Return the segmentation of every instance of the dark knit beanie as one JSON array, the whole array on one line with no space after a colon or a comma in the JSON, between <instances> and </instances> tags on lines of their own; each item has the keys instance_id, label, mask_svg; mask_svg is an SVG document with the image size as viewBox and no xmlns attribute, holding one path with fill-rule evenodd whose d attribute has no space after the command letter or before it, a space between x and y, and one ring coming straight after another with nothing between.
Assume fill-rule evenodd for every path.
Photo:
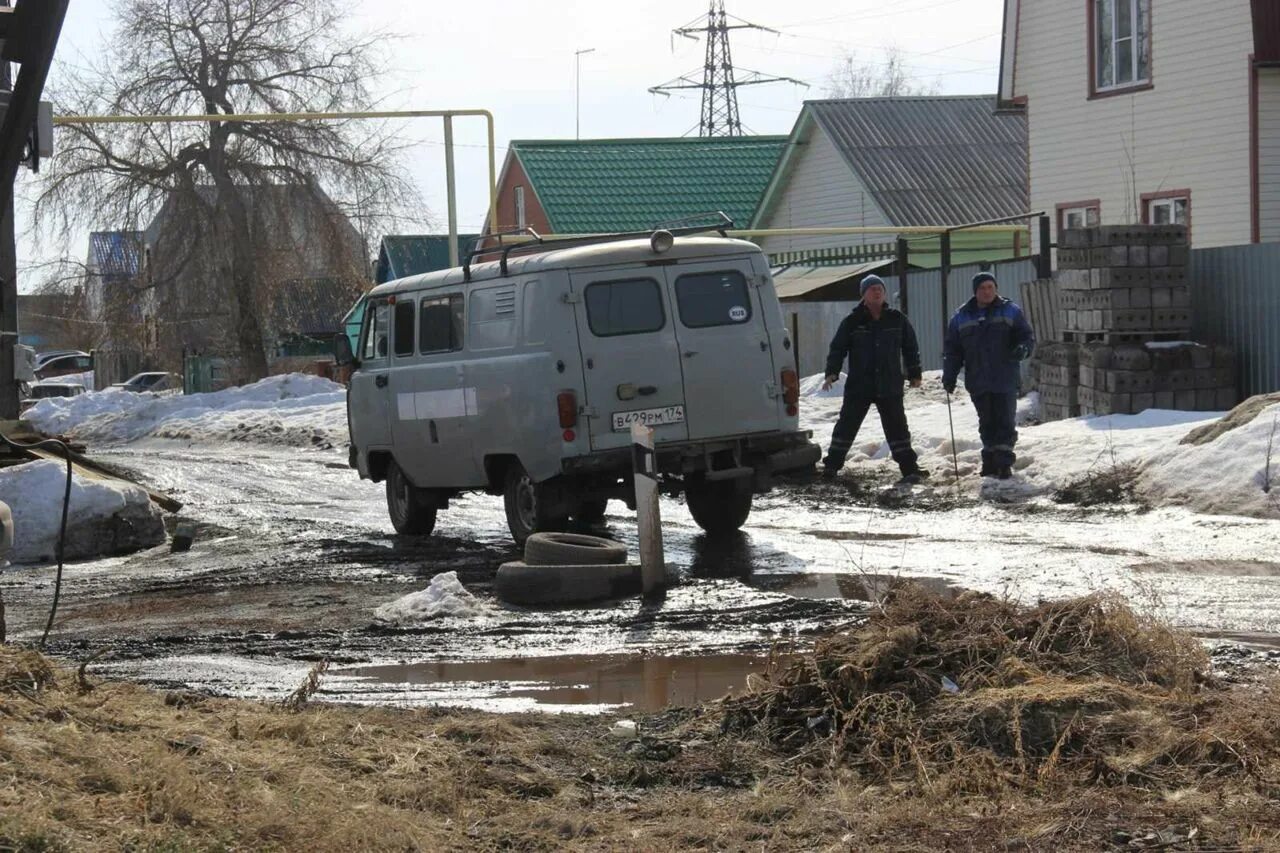
<instances>
[{"instance_id":1,"label":"dark knit beanie","mask_svg":"<svg viewBox=\"0 0 1280 853\"><path fill-rule=\"evenodd\" d=\"M860 282L860 297L865 295L868 289L874 285L878 285L886 289L884 281L878 276L874 274L869 274Z\"/></svg>"},{"instance_id":2,"label":"dark knit beanie","mask_svg":"<svg viewBox=\"0 0 1280 853\"><path fill-rule=\"evenodd\" d=\"M986 281L990 281L998 287L998 283L992 274L984 271L975 275L972 280L972 287L975 294L980 286Z\"/></svg>"}]
</instances>

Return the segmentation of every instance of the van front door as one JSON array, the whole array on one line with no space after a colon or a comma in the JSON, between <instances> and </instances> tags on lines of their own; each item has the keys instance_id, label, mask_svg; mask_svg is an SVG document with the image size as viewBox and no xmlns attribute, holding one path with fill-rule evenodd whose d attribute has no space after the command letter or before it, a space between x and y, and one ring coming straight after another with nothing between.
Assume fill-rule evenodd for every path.
<instances>
[{"instance_id":1,"label":"van front door","mask_svg":"<svg viewBox=\"0 0 1280 853\"><path fill-rule=\"evenodd\" d=\"M656 442L680 441L689 437L674 320L666 298L667 286L661 267L638 266L572 274L573 297L578 301L576 313L587 399L583 402L589 414L586 421L593 451L630 446L630 424L638 422L654 427Z\"/></svg>"},{"instance_id":2,"label":"van front door","mask_svg":"<svg viewBox=\"0 0 1280 853\"><path fill-rule=\"evenodd\" d=\"M389 408L390 392L389 385L390 307L384 298L372 303L366 308L359 349L360 364L352 375L348 392L348 418L352 444L357 448L361 476L369 476L367 461L370 451L390 450L391 442Z\"/></svg>"},{"instance_id":3,"label":"van front door","mask_svg":"<svg viewBox=\"0 0 1280 853\"><path fill-rule=\"evenodd\" d=\"M775 369L759 289L753 285L749 260L689 263L666 267L683 374L689 439L700 439L780 430L779 377Z\"/></svg>"}]
</instances>

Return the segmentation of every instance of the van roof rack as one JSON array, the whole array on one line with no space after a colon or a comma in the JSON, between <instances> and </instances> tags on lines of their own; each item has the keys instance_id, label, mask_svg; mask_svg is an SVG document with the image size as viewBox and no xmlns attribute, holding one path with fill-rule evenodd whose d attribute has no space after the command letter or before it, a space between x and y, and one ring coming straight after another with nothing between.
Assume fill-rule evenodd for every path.
<instances>
[{"instance_id":1,"label":"van roof rack","mask_svg":"<svg viewBox=\"0 0 1280 853\"><path fill-rule=\"evenodd\" d=\"M674 236L689 236L702 233L717 232L723 237L727 237L727 230L734 227L734 221L722 211L695 214L670 221L669 226L660 225L648 230L592 235L561 239L546 239L529 227L514 229L483 236L477 239L462 266L465 283L471 281L471 264L476 256L501 251L500 266L500 277L508 276L508 260L511 253L529 251L550 251L555 249L577 247L647 237L657 230L667 230ZM711 216L719 217L715 224L694 225L679 225L679 223ZM502 237L515 235L532 237L532 239L504 246ZM482 239L498 237L498 246L482 248L478 245Z\"/></svg>"}]
</instances>

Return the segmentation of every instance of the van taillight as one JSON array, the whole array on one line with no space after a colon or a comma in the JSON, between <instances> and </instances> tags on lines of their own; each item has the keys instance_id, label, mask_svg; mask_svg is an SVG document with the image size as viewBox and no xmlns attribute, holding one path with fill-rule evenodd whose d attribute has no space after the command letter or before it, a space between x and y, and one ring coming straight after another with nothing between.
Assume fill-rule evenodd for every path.
<instances>
[{"instance_id":1,"label":"van taillight","mask_svg":"<svg viewBox=\"0 0 1280 853\"><path fill-rule=\"evenodd\" d=\"M558 394L557 401L560 427L566 430L577 426L578 412L576 397L573 391L565 391Z\"/></svg>"},{"instance_id":2,"label":"van taillight","mask_svg":"<svg viewBox=\"0 0 1280 853\"><path fill-rule=\"evenodd\" d=\"M781 381L783 389L783 398L788 416L794 416L798 414L799 395L799 380L795 369L787 368L781 371Z\"/></svg>"}]
</instances>

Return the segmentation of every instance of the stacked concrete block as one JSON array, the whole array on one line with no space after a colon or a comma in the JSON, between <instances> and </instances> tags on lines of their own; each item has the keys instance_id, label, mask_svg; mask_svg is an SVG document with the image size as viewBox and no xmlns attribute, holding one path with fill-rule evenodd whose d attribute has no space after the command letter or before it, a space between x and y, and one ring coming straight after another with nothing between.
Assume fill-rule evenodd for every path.
<instances>
[{"instance_id":1,"label":"stacked concrete block","mask_svg":"<svg viewBox=\"0 0 1280 853\"><path fill-rule=\"evenodd\" d=\"M1038 346L1035 362L1040 403L1040 418L1045 421L1057 420L1079 416L1080 412L1078 396L1079 378L1079 345L1073 343L1049 342Z\"/></svg>"},{"instance_id":2,"label":"stacked concrete block","mask_svg":"<svg viewBox=\"0 0 1280 853\"><path fill-rule=\"evenodd\" d=\"M1149 342L1144 345L1091 343L1079 346L1078 398L1080 415L1135 414L1151 408L1202 411L1230 410L1236 403L1234 352L1227 347L1211 347L1189 342Z\"/></svg>"},{"instance_id":3,"label":"stacked concrete block","mask_svg":"<svg viewBox=\"0 0 1280 853\"><path fill-rule=\"evenodd\" d=\"M1057 280L1060 290L1060 326L1064 339L1075 341L1135 342L1186 337L1191 325L1191 298L1188 280L1189 249L1184 226L1142 226L1105 226L1063 231L1059 243Z\"/></svg>"}]
</instances>

